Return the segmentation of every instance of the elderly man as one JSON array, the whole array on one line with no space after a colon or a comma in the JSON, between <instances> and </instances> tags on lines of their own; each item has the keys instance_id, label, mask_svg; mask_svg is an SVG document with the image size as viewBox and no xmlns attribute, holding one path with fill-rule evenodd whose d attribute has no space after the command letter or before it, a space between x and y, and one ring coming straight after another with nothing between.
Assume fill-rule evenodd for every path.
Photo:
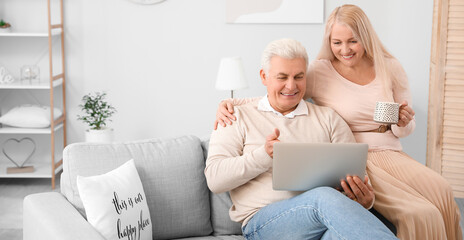
<instances>
[{"instance_id":1,"label":"elderly man","mask_svg":"<svg viewBox=\"0 0 464 240\"><path fill-rule=\"evenodd\" d=\"M211 136L208 156L205 171L208 185L211 191L218 193L229 191L233 204L230 210L230 219L242 223L242 229L245 239L397 239L375 216L366 209L373 205L374 197L373 191L366 178L364 182L356 177L347 179L349 186L344 182L342 186L350 194L354 191L362 191L365 197L354 201L335 189L328 187L316 188L305 192L275 191L272 187L272 169L273 143L278 141L289 142L356 142L345 121L330 108L317 106L303 100L306 87L307 54L305 49L297 40L281 39L270 43L264 51L262 58L262 67L260 74L262 82L267 88L267 95L261 99L235 107L236 123L230 126L218 128Z\"/></svg>"}]
</instances>

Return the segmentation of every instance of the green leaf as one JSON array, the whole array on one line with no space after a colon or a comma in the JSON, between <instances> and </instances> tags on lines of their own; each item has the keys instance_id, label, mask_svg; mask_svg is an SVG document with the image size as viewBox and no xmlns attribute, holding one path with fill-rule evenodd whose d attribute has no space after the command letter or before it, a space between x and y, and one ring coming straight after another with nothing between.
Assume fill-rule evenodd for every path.
<instances>
[{"instance_id":1,"label":"green leaf","mask_svg":"<svg viewBox=\"0 0 464 240\"><path fill-rule=\"evenodd\" d=\"M88 125L92 129L96 129L96 130L100 129L105 126L107 121L111 121L110 117L117 112L116 109L105 101L106 96L106 92L99 93L101 92L96 92L93 94L90 93L82 97L82 103L78 105L84 113L83 117L79 114L77 119L82 121Z\"/></svg>"}]
</instances>

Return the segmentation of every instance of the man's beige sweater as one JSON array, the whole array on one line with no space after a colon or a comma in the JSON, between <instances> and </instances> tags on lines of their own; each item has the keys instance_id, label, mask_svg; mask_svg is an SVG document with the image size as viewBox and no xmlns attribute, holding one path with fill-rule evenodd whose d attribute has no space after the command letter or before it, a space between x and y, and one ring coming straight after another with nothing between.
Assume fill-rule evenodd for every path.
<instances>
[{"instance_id":1,"label":"man's beige sweater","mask_svg":"<svg viewBox=\"0 0 464 240\"><path fill-rule=\"evenodd\" d=\"M269 204L298 195L301 192L281 191L272 190L272 159L266 152L264 146L267 136L271 134L276 127L280 130L279 141L284 142L356 142L350 129L343 119L333 110L327 107L317 106L308 102L304 102L308 109L308 115L299 115L290 119L271 112L257 110L259 99L246 104L235 107L235 115L237 119L233 124L225 127L220 126L211 134L208 157L206 163L205 173L210 190L217 193L229 191L233 205L230 209L230 216L233 221L240 222L244 225L261 208Z\"/></svg>"}]
</instances>

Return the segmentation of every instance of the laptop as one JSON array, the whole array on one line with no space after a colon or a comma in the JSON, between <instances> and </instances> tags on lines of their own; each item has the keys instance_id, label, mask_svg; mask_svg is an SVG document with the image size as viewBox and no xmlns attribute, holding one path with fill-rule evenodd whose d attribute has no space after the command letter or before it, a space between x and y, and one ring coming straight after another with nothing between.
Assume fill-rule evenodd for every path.
<instances>
[{"instance_id":1,"label":"laptop","mask_svg":"<svg viewBox=\"0 0 464 240\"><path fill-rule=\"evenodd\" d=\"M364 180L366 165L368 148L368 144L360 143L290 143L278 142L274 144L273 157L273 190L304 191L320 186L341 187L340 180L346 178L346 175L357 176Z\"/></svg>"}]
</instances>

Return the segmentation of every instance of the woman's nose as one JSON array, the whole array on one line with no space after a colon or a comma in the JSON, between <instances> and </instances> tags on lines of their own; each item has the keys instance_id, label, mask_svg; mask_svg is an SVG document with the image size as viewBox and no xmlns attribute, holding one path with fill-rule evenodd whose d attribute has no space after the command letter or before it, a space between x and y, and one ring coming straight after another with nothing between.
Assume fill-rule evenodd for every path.
<instances>
[{"instance_id":1,"label":"woman's nose","mask_svg":"<svg viewBox=\"0 0 464 240\"><path fill-rule=\"evenodd\" d=\"M348 44L343 44L342 47L342 51L341 51L343 55L349 54L351 51L351 50Z\"/></svg>"}]
</instances>

